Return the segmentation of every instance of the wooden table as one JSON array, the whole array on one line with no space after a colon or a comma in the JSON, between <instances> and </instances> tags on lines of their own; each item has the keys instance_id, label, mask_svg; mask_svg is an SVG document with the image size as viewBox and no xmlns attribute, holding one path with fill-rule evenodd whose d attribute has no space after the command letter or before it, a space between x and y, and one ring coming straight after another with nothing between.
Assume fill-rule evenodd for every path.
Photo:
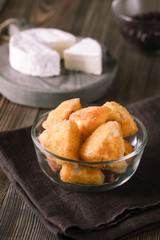
<instances>
[{"instance_id":1,"label":"wooden table","mask_svg":"<svg viewBox=\"0 0 160 240\"><path fill-rule=\"evenodd\" d=\"M160 55L148 55L138 52L131 46L124 41L119 32L114 22L113 16L111 12L111 0L58 0L47 1L43 0L28 0L24 1L18 0L1 0L0 5L0 22L12 17L22 18L20 17L28 18L31 23L36 27L49 27L58 28L72 33L78 36L91 37L101 41L109 50L113 57L117 58L119 65L117 75L110 90L105 96L95 103L103 103L108 100L114 100L124 105L141 99L160 94ZM39 114L47 110L21 106L8 101L2 94L0 97L0 129L3 131L28 126L32 124ZM8 193L10 184L4 173L0 169L0 206L3 208ZM160 239L160 227L125 239L127 240L145 239ZM38 235L38 230L41 223L37 221L34 231L34 237L32 231L30 233L30 239L54 239L54 235L49 235L48 231L44 229L43 238ZM11 239L18 239L15 234ZM0 40L0 44L4 44L4 41ZM27 208L22 201L22 206Z\"/></svg>"}]
</instances>

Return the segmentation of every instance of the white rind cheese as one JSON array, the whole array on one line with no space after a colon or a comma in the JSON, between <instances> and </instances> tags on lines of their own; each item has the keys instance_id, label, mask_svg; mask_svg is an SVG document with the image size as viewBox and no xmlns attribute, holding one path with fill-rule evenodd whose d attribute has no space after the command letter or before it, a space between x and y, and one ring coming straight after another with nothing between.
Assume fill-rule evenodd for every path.
<instances>
[{"instance_id":1,"label":"white rind cheese","mask_svg":"<svg viewBox=\"0 0 160 240\"><path fill-rule=\"evenodd\" d=\"M72 34L56 29L46 29L39 28L35 29L30 29L19 33L12 36L9 43L9 59L11 67L20 72L29 75L35 76L46 77L55 76L60 74L60 57L65 49L75 43L76 39Z\"/></svg>"},{"instance_id":2,"label":"white rind cheese","mask_svg":"<svg viewBox=\"0 0 160 240\"><path fill-rule=\"evenodd\" d=\"M48 28L34 28L30 29L23 31L23 35L24 34L28 37L34 38L37 42L40 42L52 49L58 51L58 52L62 58L63 56L63 51L67 48L71 47L76 41L76 37L70 33L58 29Z\"/></svg>"},{"instance_id":3,"label":"white rind cheese","mask_svg":"<svg viewBox=\"0 0 160 240\"><path fill-rule=\"evenodd\" d=\"M37 42L33 39L24 38L24 39L20 36L16 34L15 36L11 38L9 46L9 53L10 51L9 58L10 64L12 68L24 74L31 75L31 76L48 77L61 74L60 73L60 57L58 53L57 52L50 49L42 44Z\"/></svg>"},{"instance_id":4,"label":"white rind cheese","mask_svg":"<svg viewBox=\"0 0 160 240\"><path fill-rule=\"evenodd\" d=\"M72 70L77 70L82 71L88 73L99 75L102 73L102 51L101 46L96 40L89 38L84 38L84 39L78 42L74 45L64 51L64 60L65 68Z\"/></svg>"}]
</instances>

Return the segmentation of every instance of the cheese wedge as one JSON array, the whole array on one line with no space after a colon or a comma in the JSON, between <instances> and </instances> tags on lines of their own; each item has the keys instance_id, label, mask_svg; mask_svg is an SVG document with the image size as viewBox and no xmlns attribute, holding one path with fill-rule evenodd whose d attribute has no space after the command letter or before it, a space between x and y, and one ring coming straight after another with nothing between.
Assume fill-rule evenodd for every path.
<instances>
[{"instance_id":1,"label":"cheese wedge","mask_svg":"<svg viewBox=\"0 0 160 240\"><path fill-rule=\"evenodd\" d=\"M77 70L92 74L100 75L102 72L102 52L101 45L95 40L91 38L84 38L84 39L78 42L69 48L64 51L64 60L65 68L68 69L73 70Z\"/></svg>"},{"instance_id":2,"label":"cheese wedge","mask_svg":"<svg viewBox=\"0 0 160 240\"><path fill-rule=\"evenodd\" d=\"M69 47L76 42L76 38L71 34L57 29L37 28L32 28L34 29L29 29L21 32L12 36L9 43L9 59L11 67L20 72L28 75L44 77L48 77L60 74L60 58L62 57L64 49Z\"/></svg>"},{"instance_id":3,"label":"cheese wedge","mask_svg":"<svg viewBox=\"0 0 160 240\"><path fill-rule=\"evenodd\" d=\"M68 48L72 46L76 41L76 37L70 33L58 29L48 28L34 28L27 30L23 31L23 34L27 35L27 37L31 37L35 39L38 42L40 42L52 49L56 51L60 54L61 58L63 57L63 51Z\"/></svg>"}]
</instances>

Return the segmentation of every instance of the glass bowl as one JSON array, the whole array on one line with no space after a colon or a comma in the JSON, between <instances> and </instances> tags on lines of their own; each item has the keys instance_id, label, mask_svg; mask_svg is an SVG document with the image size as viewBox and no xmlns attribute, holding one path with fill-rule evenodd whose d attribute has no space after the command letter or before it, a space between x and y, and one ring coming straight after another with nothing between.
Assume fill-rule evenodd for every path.
<instances>
[{"instance_id":1,"label":"glass bowl","mask_svg":"<svg viewBox=\"0 0 160 240\"><path fill-rule=\"evenodd\" d=\"M96 192L109 190L117 187L123 184L130 179L137 169L139 164L145 147L148 139L146 129L140 120L133 116L138 128L137 133L125 139L130 142L134 148L133 152L121 158L109 161L97 162L86 162L68 159L54 154L43 147L39 142L37 138L42 133L44 129L42 126L42 124L46 119L49 112L47 112L39 117L35 122L32 127L31 131L31 135L34 145L38 161L40 166L43 171L53 182L66 189L77 191ZM116 163L126 161L128 165L125 172L116 174L115 173L110 175L110 179L105 181L103 185L91 185L72 183L64 182L60 179L60 175L59 171L57 172L52 171L49 165L47 160L48 156L65 162L66 163L72 163L85 166L96 167L98 168L103 165L103 168L108 167L108 165L112 163Z\"/></svg>"},{"instance_id":2,"label":"glass bowl","mask_svg":"<svg viewBox=\"0 0 160 240\"><path fill-rule=\"evenodd\" d=\"M152 0L148 1L144 0L114 0L112 3L112 11L113 13L118 27L123 36L126 40L134 45L140 49L149 52L156 52L160 50L160 0Z\"/></svg>"}]
</instances>

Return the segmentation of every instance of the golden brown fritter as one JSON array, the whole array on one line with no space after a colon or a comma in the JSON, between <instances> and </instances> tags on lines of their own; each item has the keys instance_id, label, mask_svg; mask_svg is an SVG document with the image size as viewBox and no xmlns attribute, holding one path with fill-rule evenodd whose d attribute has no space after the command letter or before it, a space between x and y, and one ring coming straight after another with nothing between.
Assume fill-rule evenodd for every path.
<instances>
[{"instance_id":1,"label":"golden brown fritter","mask_svg":"<svg viewBox=\"0 0 160 240\"><path fill-rule=\"evenodd\" d=\"M125 140L125 155L127 155L133 152L134 151L134 147L130 144L131 143ZM132 159L132 157L128 159L126 161L128 164Z\"/></svg>"},{"instance_id":2,"label":"golden brown fritter","mask_svg":"<svg viewBox=\"0 0 160 240\"><path fill-rule=\"evenodd\" d=\"M82 160L86 161L90 161L94 162L99 161L104 161L111 160L119 158L123 156L125 151L124 142L120 125L115 121L110 121L100 126L93 132L91 136L89 136L82 146L80 150L80 156Z\"/></svg>"},{"instance_id":3,"label":"golden brown fritter","mask_svg":"<svg viewBox=\"0 0 160 240\"><path fill-rule=\"evenodd\" d=\"M63 166L62 166L60 173L61 180L65 182L76 183L92 185L100 185L104 183L105 176L104 175L100 169L77 164L67 164Z\"/></svg>"},{"instance_id":4,"label":"golden brown fritter","mask_svg":"<svg viewBox=\"0 0 160 240\"><path fill-rule=\"evenodd\" d=\"M75 112L70 115L70 119L75 121L77 124L79 128L81 134L81 138L83 142L95 129L108 120L110 109L104 106L100 107L97 107L93 106L91 107L84 108Z\"/></svg>"},{"instance_id":5,"label":"golden brown fritter","mask_svg":"<svg viewBox=\"0 0 160 240\"><path fill-rule=\"evenodd\" d=\"M46 120L47 121L44 121L42 125L44 129L50 128L51 127L56 123L58 123L64 120L68 120L71 113L76 111L82 108L79 98L75 98L75 99L68 100L63 102L55 109L50 112Z\"/></svg>"},{"instance_id":6,"label":"golden brown fritter","mask_svg":"<svg viewBox=\"0 0 160 240\"><path fill-rule=\"evenodd\" d=\"M65 121L58 123L54 125L50 128L44 130L38 138L39 141L42 146L51 152L57 155L62 157L77 160L79 159L79 157L80 137L80 133L77 124L73 121L69 120L65 120ZM66 161L61 161L54 158L54 159L57 163L64 164L65 162Z\"/></svg>"},{"instance_id":7,"label":"golden brown fritter","mask_svg":"<svg viewBox=\"0 0 160 240\"><path fill-rule=\"evenodd\" d=\"M127 155L133 152L134 150L134 148L131 144L131 143L125 140L125 155Z\"/></svg>"},{"instance_id":8,"label":"golden brown fritter","mask_svg":"<svg viewBox=\"0 0 160 240\"><path fill-rule=\"evenodd\" d=\"M112 160L123 157L124 156L125 148L122 132L120 125L115 121L110 121L98 127L94 132L93 132L91 136L87 138L87 139L82 146L80 150L80 158L84 161L89 161L93 162L100 161L105 161ZM114 172L119 173L125 172L127 165L125 161L121 162L102 165L97 165L97 167L101 167L100 168L109 170Z\"/></svg>"},{"instance_id":9,"label":"golden brown fritter","mask_svg":"<svg viewBox=\"0 0 160 240\"><path fill-rule=\"evenodd\" d=\"M112 121L116 121L121 124L123 135L125 137L135 134L137 131L138 130L135 122L133 118L129 113L126 108L125 108L119 104L115 102L107 102L103 105L111 109L110 115L109 116L109 120Z\"/></svg>"}]
</instances>

